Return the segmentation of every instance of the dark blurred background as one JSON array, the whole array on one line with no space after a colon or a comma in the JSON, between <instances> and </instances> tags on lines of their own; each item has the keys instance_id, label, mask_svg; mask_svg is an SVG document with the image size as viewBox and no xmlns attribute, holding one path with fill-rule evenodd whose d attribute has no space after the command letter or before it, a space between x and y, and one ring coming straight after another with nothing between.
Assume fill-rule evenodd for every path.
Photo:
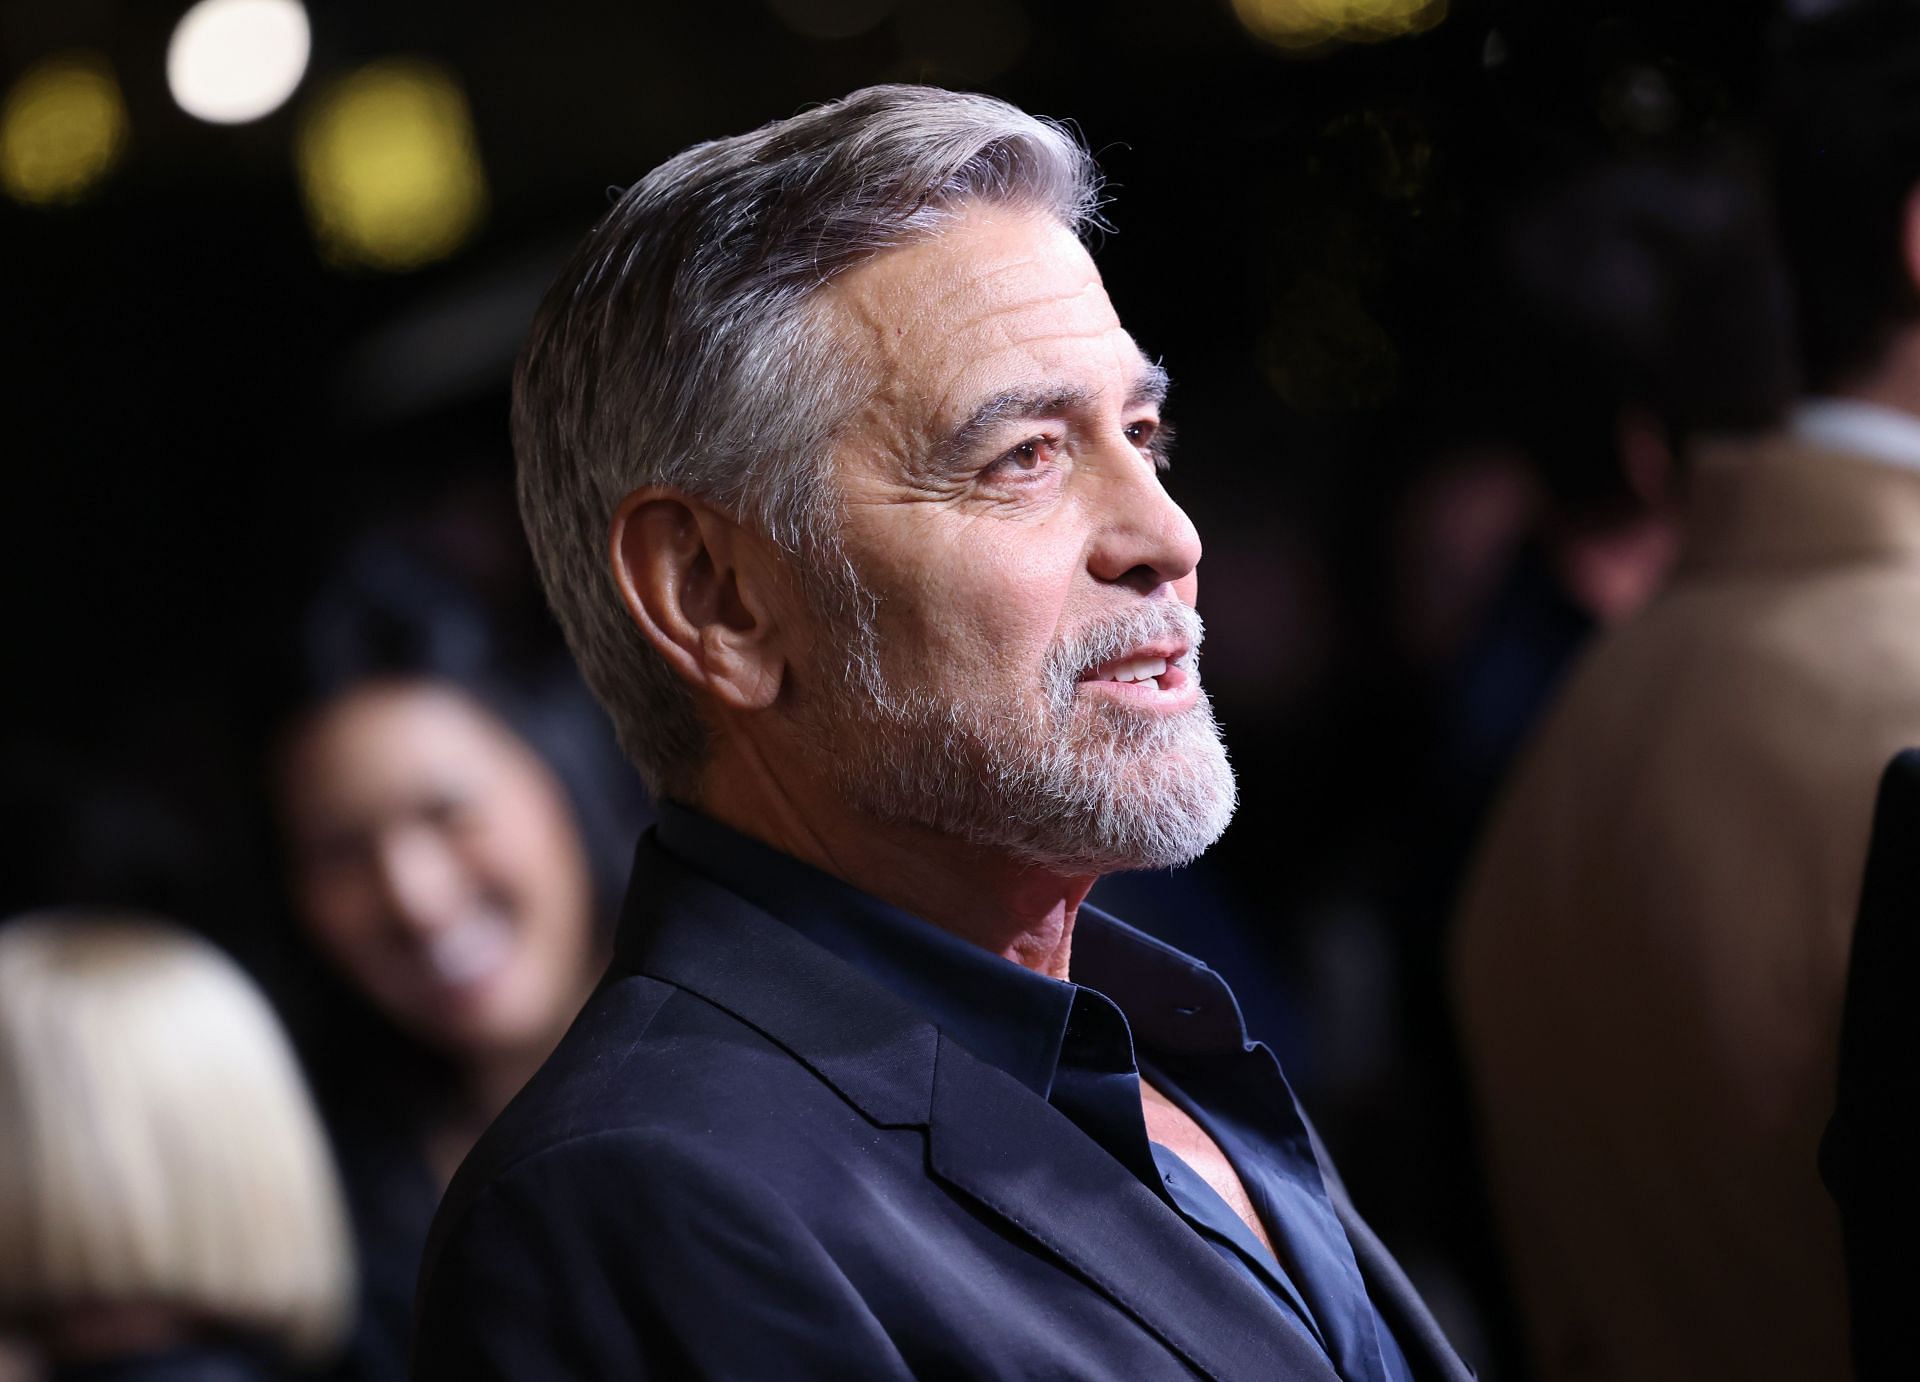
<instances>
[{"instance_id":1,"label":"dark blurred background","mask_svg":"<svg viewBox=\"0 0 1920 1382\"><path fill-rule=\"evenodd\" d=\"M1491 1374L1508 1334L1446 1053L1438 944L1462 856L1499 773L1575 647L1658 582L1664 478L1693 432L1764 421L1790 383L1775 355L1758 119L1770 26L1761 6L1656 0L621 0L334 0L312 7L310 59L285 103L243 124L196 119L190 62L170 88L168 51L185 2L7 0L0 12L0 259L8 641L4 751L5 913L46 902L132 901L182 917L249 955L274 890L262 835L261 766L293 625L350 535L397 524L482 592L530 651L552 644L511 510L506 381L526 320L563 254L622 187L674 151L878 81L915 80L986 90L1077 125L1107 172L1114 229L1096 251L1124 320L1173 373L1180 446L1169 482L1206 539L1207 674L1241 777L1245 806L1224 842L1191 876L1129 885L1141 915L1200 950L1206 933L1333 1141L1356 1196ZM1668 292L1682 260L1703 301L1677 307Z\"/></svg>"}]
</instances>

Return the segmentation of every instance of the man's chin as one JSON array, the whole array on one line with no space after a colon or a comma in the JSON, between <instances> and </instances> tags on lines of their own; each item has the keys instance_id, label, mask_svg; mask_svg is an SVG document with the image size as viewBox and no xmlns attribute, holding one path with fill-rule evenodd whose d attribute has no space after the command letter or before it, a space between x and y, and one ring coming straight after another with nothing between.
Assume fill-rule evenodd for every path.
<instances>
[{"instance_id":1,"label":"man's chin","mask_svg":"<svg viewBox=\"0 0 1920 1382\"><path fill-rule=\"evenodd\" d=\"M1237 807L1237 788L1224 751L1208 721L1204 737L1196 735L1193 742L1116 760L1110 755L1082 759L1071 783L1055 783L1026 821L1021 851L1032 863L1081 874L1177 868L1197 859L1223 834Z\"/></svg>"},{"instance_id":2,"label":"man's chin","mask_svg":"<svg viewBox=\"0 0 1920 1382\"><path fill-rule=\"evenodd\" d=\"M1082 701L1009 731L1005 721L957 711L951 704L898 702L890 713L848 715L832 726L815 747L853 805L876 820L907 821L1051 871L1078 875L1177 867L1198 858L1224 832L1237 804L1236 782L1204 695L1190 711L1174 715L1146 715Z\"/></svg>"}]
</instances>

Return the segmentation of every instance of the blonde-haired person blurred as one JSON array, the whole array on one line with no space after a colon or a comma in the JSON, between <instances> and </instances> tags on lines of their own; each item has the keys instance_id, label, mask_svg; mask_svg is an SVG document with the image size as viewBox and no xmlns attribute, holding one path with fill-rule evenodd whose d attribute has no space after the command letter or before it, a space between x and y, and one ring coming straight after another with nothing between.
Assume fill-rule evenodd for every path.
<instances>
[{"instance_id":1,"label":"blonde-haired person blurred","mask_svg":"<svg viewBox=\"0 0 1920 1382\"><path fill-rule=\"evenodd\" d=\"M270 1378L329 1358L350 1320L353 1274L348 1222L323 1132L286 1037L267 1002L238 966L212 945L171 924L139 916L41 913L0 924L0 1317L42 1355L53 1377L146 1382Z\"/></svg>"}]
</instances>

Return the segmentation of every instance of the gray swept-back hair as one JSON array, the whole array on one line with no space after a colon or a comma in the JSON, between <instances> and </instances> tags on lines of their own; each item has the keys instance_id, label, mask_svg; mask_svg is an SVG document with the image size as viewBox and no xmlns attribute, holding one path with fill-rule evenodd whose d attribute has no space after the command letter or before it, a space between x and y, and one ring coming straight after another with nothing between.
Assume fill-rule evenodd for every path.
<instances>
[{"instance_id":1,"label":"gray swept-back hair","mask_svg":"<svg viewBox=\"0 0 1920 1382\"><path fill-rule=\"evenodd\" d=\"M576 250L538 311L515 373L513 423L521 512L548 597L587 680L609 712L623 747L658 794L690 795L706 758L708 737L688 690L628 617L610 570L610 531L615 508L632 490L658 484L707 501L765 533L809 567L841 567L836 503L825 473L830 444L868 391L859 360L816 310L820 290L876 254L941 230L971 202L1034 208L1079 233L1096 217L1099 184L1091 158L1069 130L991 97L899 85L873 87L752 132L688 148L630 188Z\"/></svg>"}]
</instances>

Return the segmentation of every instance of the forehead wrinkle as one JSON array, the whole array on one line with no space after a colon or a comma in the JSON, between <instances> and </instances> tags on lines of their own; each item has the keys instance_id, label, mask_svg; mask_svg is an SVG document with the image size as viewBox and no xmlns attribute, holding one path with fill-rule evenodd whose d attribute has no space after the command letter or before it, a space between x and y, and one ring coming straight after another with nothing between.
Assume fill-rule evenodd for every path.
<instances>
[{"instance_id":1,"label":"forehead wrinkle","mask_svg":"<svg viewBox=\"0 0 1920 1382\"><path fill-rule=\"evenodd\" d=\"M1003 266L958 286L939 301L942 307L959 300L963 314L950 326L953 331L971 330L996 320L1007 321L1006 335L1015 323L1036 313L1071 313L1080 302L1097 297L1097 322L1090 323L1074 334L1094 335L1111 328L1118 323L1099 276L1095 271L1075 288L1022 295L1014 301L999 300L982 291L993 279L1025 269L1024 263Z\"/></svg>"},{"instance_id":2,"label":"forehead wrinkle","mask_svg":"<svg viewBox=\"0 0 1920 1382\"><path fill-rule=\"evenodd\" d=\"M1005 306L986 304L978 314L940 328L942 341L965 345L969 336L977 337L969 349L951 350L940 363L941 380L924 423L931 437L943 433L942 419L962 410L952 400L967 389L968 377L984 362L1011 352L1025 352L1034 363L1039 363L1032 349L1054 343L1097 341L1120 328L1109 307L1101 321L1078 321L1069 305L1087 296L1083 291L1030 300L1009 311ZM901 357L897 349L888 363L897 365ZM1101 289L1097 280L1089 287L1097 292ZM1035 393L1045 387L1025 386Z\"/></svg>"},{"instance_id":3,"label":"forehead wrinkle","mask_svg":"<svg viewBox=\"0 0 1920 1382\"><path fill-rule=\"evenodd\" d=\"M898 372L917 354L936 361L957 339L973 333L985 337L968 355L975 358L1043 336L1092 337L1120 327L1096 267L1080 246L1083 270L1071 287L1049 287L1043 257L1033 253L994 259L940 257L959 229L890 251L829 285L821 295L824 305L865 342L884 371ZM1022 281L1038 273L1040 280L1021 291ZM1016 281L1010 290L999 286L1008 278ZM951 361L963 371L969 360Z\"/></svg>"},{"instance_id":4,"label":"forehead wrinkle","mask_svg":"<svg viewBox=\"0 0 1920 1382\"><path fill-rule=\"evenodd\" d=\"M1026 276L1039 266L1044 275L1044 254L1030 248L1026 252L981 263L978 259L937 260L933 275L915 274L907 280L931 291L925 305L933 309L946 308L956 300L987 293L1005 279ZM1074 243L1080 254L1083 279L1076 288L1061 290L1038 299L1028 298L1027 303L1055 302L1104 290L1097 266L1070 232L1046 216L1029 216L1022 219L1059 231ZM917 248L937 257L943 236L936 236L906 248L909 256ZM896 277L910 272L906 254L887 265ZM963 319L962 325L971 325L979 318L970 316ZM1010 303L989 311L1000 312Z\"/></svg>"},{"instance_id":5,"label":"forehead wrinkle","mask_svg":"<svg viewBox=\"0 0 1920 1382\"><path fill-rule=\"evenodd\" d=\"M938 248L942 236L886 253L826 286L818 299L843 321L856 329L889 365L897 365L908 344L929 329L937 329L942 339L992 323L996 319L1042 311L1060 311L1091 295L1099 295L1105 321L1081 334L1094 334L1117 324L1096 267L1088 258L1086 278L1075 287L1010 301L987 290L999 279L1023 274L1033 267L1033 257L1023 257L982 266L974 262L936 265L933 273L915 272L921 252ZM1000 334L1010 340L1013 333L1003 328Z\"/></svg>"},{"instance_id":6,"label":"forehead wrinkle","mask_svg":"<svg viewBox=\"0 0 1920 1382\"><path fill-rule=\"evenodd\" d=\"M956 352L944 361L943 378L927 420L928 432L936 434L942 430L942 419L972 408L963 401L956 407L955 396L978 391L968 387L969 378L984 362L1016 352L1023 354L1034 375L1043 376L1051 370L1044 362L1048 346L1066 343L1096 343L1117 335L1116 350L1131 353L1144 375L1156 371L1122 327L1097 281L1091 285L1106 310L1099 321L1074 320L1068 313L1035 317L1032 303L1013 312L991 310L947 332L948 339L956 339L972 328L985 328L978 333L986 338L964 354ZM1058 303L1085 296L1079 293L1059 295L1045 301ZM1138 401L1130 391L1128 405Z\"/></svg>"}]
</instances>

